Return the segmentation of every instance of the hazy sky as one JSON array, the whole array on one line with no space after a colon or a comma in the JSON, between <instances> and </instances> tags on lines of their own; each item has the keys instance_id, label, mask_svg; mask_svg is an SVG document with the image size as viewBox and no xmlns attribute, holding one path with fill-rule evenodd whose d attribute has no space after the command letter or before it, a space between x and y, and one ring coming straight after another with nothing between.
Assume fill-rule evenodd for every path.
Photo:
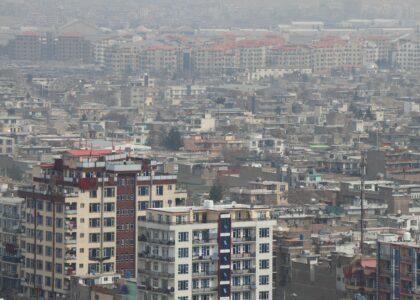
<instances>
[{"instance_id":1,"label":"hazy sky","mask_svg":"<svg viewBox=\"0 0 420 300\"><path fill-rule=\"evenodd\" d=\"M154 0L0 0L0 25L10 24L37 25L43 25L47 26L65 23L75 18L88 20L98 25L116 28L141 25L150 26L173 25L204 26L222 27L227 26L255 27L262 26L272 26L292 20L322 20L328 22L335 22L350 18L397 18L407 20L419 18L420 0L295 0Z\"/></svg>"}]
</instances>

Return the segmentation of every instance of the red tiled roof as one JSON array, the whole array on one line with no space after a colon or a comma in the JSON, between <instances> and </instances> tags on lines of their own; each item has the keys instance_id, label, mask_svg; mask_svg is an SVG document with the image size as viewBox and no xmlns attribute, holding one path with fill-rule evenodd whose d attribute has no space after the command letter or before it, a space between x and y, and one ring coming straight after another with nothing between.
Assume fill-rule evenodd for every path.
<instances>
[{"instance_id":1,"label":"red tiled roof","mask_svg":"<svg viewBox=\"0 0 420 300\"><path fill-rule=\"evenodd\" d=\"M104 149L100 150L92 149L79 149L75 150L70 150L66 152L68 154L72 156L80 157L83 156L101 156L106 155L112 153L112 150Z\"/></svg>"},{"instance_id":2,"label":"red tiled roof","mask_svg":"<svg viewBox=\"0 0 420 300\"><path fill-rule=\"evenodd\" d=\"M41 35L37 32L33 31L27 31L23 32L19 35L24 36L37 36Z\"/></svg>"}]
</instances>

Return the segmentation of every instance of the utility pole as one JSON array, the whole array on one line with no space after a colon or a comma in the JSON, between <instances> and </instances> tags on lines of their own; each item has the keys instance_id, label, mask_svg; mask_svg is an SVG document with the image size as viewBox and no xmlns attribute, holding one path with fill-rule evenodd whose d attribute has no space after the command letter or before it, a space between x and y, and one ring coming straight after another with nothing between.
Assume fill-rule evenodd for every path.
<instances>
[{"instance_id":1,"label":"utility pole","mask_svg":"<svg viewBox=\"0 0 420 300\"><path fill-rule=\"evenodd\" d=\"M365 189L364 191L365 181L366 168L365 155L363 151L361 153L361 157L360 174L361 178L360 197L361 208L360 211L360 252L363 256L364 230L364 207Z\"/></svg>"}]
</instances>

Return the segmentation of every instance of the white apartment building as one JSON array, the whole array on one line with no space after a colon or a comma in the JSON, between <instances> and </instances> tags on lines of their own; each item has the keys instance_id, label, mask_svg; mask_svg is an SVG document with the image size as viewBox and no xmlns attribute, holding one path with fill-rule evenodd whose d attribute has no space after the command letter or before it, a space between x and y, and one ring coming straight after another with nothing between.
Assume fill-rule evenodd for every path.
<instances>
[{"instance_id":1,"label":"white apartment building","mask_svg":"<svg viewBox=\"0 0 420 300\"><path fill-rule=\"evenodd\" d=\"M270 219L270 211L269 207L236 204L222 205L214 205L212 201L207 201L200 207L155 208L146 210L146 220L139 222L138 261L138 275L139 299L174 300L210 300L217 299L248 300L255 299L266 300L273 299L273 227L277 222Z\"/></svg>"},{"instance_id":2,"label":"white apartment building","mask_svg":"<svg viewBox=\"0 0 420 300\"><path fill-rule=\"evenodd\" d=\"M394 60L396 66L401 69L414 71L420 69L420 43L416 40L401 40L397 42L396 46L395 57L394 55L395 62Z\"/></svg>"}]
</instances>

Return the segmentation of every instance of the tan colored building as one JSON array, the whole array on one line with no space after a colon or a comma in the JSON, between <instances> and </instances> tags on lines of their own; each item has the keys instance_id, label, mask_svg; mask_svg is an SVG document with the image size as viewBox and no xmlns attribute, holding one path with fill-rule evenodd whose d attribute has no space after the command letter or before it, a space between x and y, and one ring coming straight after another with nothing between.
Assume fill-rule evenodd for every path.
<instances>
[{"instance_id":1,"label":"tan colored building","mask_svg":"<svg viewBox=\"0 0 420 300\"><path fill-rule=\"evenodd\" d=\"M287 197L288 185L286 182L274 181L255 181L249 183L248 187L244 188L239 187L231 188L230 191L231 199L239 203L251 204L272 205L276 205L283 204L287 202Z\"/></svg>"},{"instance_id":2,"label":"tan colored building","mask_svg":"<svg viewBox=\"0 0 420 300\"><path fill-rule=\"evenodd\" d=\"M143 300L147 299L168 300L190 299L194 300L203 299L235 299L249 300L254 299L269 300L273 299L273 228L276 223L270 216L270 209L267 207L236 204L228 205L214 205L212 201L206 201L202 207L183 207L148 209L146 220L139 222L139 252L138 275L139 299Z\"/></svg>"},{"instance_id":3,"label":"tan colored building","mask_svg":"<svg viewBox=\"0 0 420 300\"><path fill-rule=\"evenodd\" d=\"M171 207L185 204L186 194L176 189L177 177L174 175L158 174L153 163L149 160L128 157L126 153L115 153L109 150L72 150L65 153L52 164L42 164L34 170L34 188L20 189L20 195L26 199L26 232L23 241L25 247L24 290L27 296L42 296L46 299L52 299L54 295L67 295L70 285L70 276L75 275L118 273L128 278L136 275L136 258L137 222L145 218L145 212L148 207Z\"/></svg>"}]
</instances>

